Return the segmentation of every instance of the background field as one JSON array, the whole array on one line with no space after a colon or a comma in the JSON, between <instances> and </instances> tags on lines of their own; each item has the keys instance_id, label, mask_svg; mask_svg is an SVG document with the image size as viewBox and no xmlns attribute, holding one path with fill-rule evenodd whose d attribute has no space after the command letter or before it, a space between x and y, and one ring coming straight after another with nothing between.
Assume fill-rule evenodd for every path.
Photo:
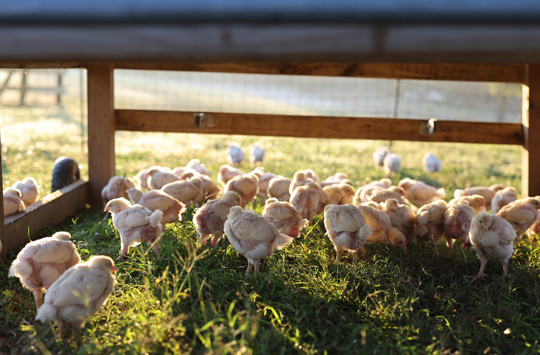
<instances>
[{"instance_id":1,"label":"background field","mask_svg":"<svg viewBox=\"0 0 540 355\"><path fill-rule=\"evenodd\" d=\"M132 249L126 262L117 262L117 286L107 305L86 324L82 342L56 340L54 325L35 322L34 299L16 278L7 279L8 268L16 254L12 253L5 265L0 265L0 322L0 353L101 353L113 351L122 353L375 353L538 353L540 288L539 248L527 241L520 243L510 263L510 278L503 279L501 266L492 260L485 271L492 276L480 284L473 284L468 277L477 274L480 265L474 251L457 248L451 257L442 242L437 256L413 242L406 255L400 250L385 246L369 248L367 257L355 265L348 255L339 263L334 262L335 252L325 233L321 215L291 246L262 261L261 274L248 278L242 276L248 263L224 239L216 249L198 248L190 209L181 221L168 227L161 241L162 258L158 260L144 245ZM267 171L291 177L296 170L312 167L323 179L339 171L347 173L357 187L385 175L373 166L372 155L377 146L386 145L402 157L402 172L391 180L395 183L404 177L418 178L437 187L445 186L450 197L455 188L498 183L520 187L521 147L465 144L438 144L352 140L327 140L181 134L151 134L118 132L116 136L116 173L131 176L150 165L182 166L195 157L206 164L215 179L219 165L225 163L225 146L232 140L247 148L256 142L268 150L264 166ZM49 191L53 160L62 155L69 155L79 162L84 176L87 170L84 136L84 103L66 100L63 107L1 107L3 173L4 187L26 176L35 176L45 191ZM119 250L119 239L107 215L98 207L83 210L54 229L42 231L43 237L59 230L70 231L84 261L96 253L117 257ZM441 157L444 170L430 176L421 169L421 158L427 150ZM165 95L174 109L174 96L159 92L160 84L148 85L158 103ZM496 120L496 110L489 111L485 106L481 116ZM131 79L118 79L128 87L136 87ZM508 117L519 117L519 113L509 111ZM421 84L416 92L423 101ZM430 103L416 109L428 111ZM241 168L247 172L252 168L245 163ZM255 210L261 212L262 206L254 205Z\"/></svg>"}]
</instances>

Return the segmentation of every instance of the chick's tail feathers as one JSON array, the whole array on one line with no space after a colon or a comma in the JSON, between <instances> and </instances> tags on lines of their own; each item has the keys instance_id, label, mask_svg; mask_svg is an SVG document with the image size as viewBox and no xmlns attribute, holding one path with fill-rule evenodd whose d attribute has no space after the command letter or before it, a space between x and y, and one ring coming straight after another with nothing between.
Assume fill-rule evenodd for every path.
<instances>
[{"instance_id":1,"label":"chick's tail feathers","mask_svg":"<svg viewBox=\"0 0 540 355\"><path fill-rule=\"evenodd\" d=\"M358 234L359 237L364 237L371 236L373 233L373 229L370 225L366 224L359 229Z\"/></svg>"},{"instance_id":2,"label":"chick's tail feathers","mask_svg":"<svg viewBox=\"0 0 540 355\"><path fill-rule=\"evenodd\" d=\"M155 210L149 218L149 220L150 224L154 227L157 227L161 222L163 216L163 212L160 210Z\"/></svg>"},{"instance_id":3,"label":"chick's tail feathers","mask_svg":"<svg viewBox=\"0 0 540 355\"><path fill-rule=\"evenodd\" d=\"M279 250L280 250L286 247L291 244L294 240L295 239L284 234L278 234L280 235L276 237L275 244L275 248Z\"/></svg>"},{"instance_id":4,"label":"chick's tail feathers","mask_svg":"<svg viewBox=\"0 0 540 355\"><path fill-rule=\"evenodd\" d=\"M57 318L57 309L49 303L45 303L38 309L37 314L35 319L40 321L45 322L48 320L56 320Z\"/></svg>"}]
</instances>

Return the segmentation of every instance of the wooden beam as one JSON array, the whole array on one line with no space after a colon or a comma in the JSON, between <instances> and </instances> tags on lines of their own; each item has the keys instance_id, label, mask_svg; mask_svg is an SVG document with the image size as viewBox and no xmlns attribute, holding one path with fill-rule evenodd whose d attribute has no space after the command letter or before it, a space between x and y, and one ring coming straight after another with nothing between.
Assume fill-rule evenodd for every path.
<instances>
[{"instance_id":1,"label":"wooden beam","mask_svg":"<svg viewBox=\"0 0 540 355\"><path fill-rule=\"evenodd\" d=\"M3 193L3 182L2 157L2 153L1 136L0 138L0 185L2 198L0 201L0 256L0 260L3 260L3 256L5 255L4 247L3 246L6 242L6 237L4 225L4 216Z\"/></svg>"},{"instance_id":2,"label":"wooden beam","mask_svg":"<svg viewBox=\"0 0 540 355\"><path fill-rule=\"evenodd\" d=\"M209 63L181 63L139 62L119 62L114 65L116 69L172 70L179 71L235 73L258 74L298 75L332 76L337 77L355 77L430 80L447 80L524 83L524 64L493 64L425 63Z\"/></svg>"},{"instance_id":3,"label":"wooden beam","mask_svg":"<svg viewBox=\"0 0 540 355\"><path fill-rule=\"evenodd\" d=\"M86 64L78 62L0 62L0 68L5 69L60 69L83 68Z\"/></svg>"},{"instance_id":4,"label":"wooden beam","mask_svg":"<svg viewBox=\"0 0 540 355\"><path fill-rule=\"evenodd\" d=\"M529 65L527 69L527 84L523 85L522 114L522 122L524 129L524 143L522 151L522 196L535 196L540 195L540 164L538 164L538 157L540 157L540 141L537 140L540 135L540 65Z\"/></svg>"},{"instance_id":5,"label":"wooden beam","mask_svg":"<svg viewBox=\"0 0 540 355\"><path fill-rule=\"evenodd\" d=\"M93 25L72 23L72 24L27 25L21 24L16 26L4 24L0 26L0 62L62 62L149 61L200 63L231 62L364 62L483 63L540 63L540 25L523 25L518 23L501 25L483 23L474 25L460 24L424 24L420 25L351 23L335 24L314 23L292 24L193 24L141 24Z\"/></svg>"},{"instance_id":6,"label":"wooden beam","mask_svg":"<svg viewBox=\"0 0 540 355\"><path fill-rule=\"evenodd\" d=\"M438 121L436 131L433 135L425 136L420 134L420 125L427 123L426 119L407 120L403 119L334 117L292 116L247 114L212 113L215 118L215 126L211 128L199 128L195 123L194 112L150 111L138 110L116 110L116 129L130 131L165 132L173 132L219 134L234 134L264 136L276 136L320 138L372 139L439 142L454 142L523 145L522 124L489 123L450 121Z\"/></svg>"},{"instance_id":7,"label":"wooden beam","mask_svg":"<svg viewBox=\"0 0 540 355\"><path fill-rule=\"evenodd\" d=\"M3 225L5 234L9 238L3 238L3 248L0 257L5 260L6 254L10 251L15 250L26 243L35 236L38 232L44 228L53 227L85 206L88 200L88 182L79 179L78 181L52 193L44 197L39 201L27 207L25 212L18 213L5 217L5 226Z\"/></svg>"},{"instance_id":8,"label":"wooden beam","mask_svg":"<svg viewBox=\"0 0 540 355\"><path fill-rule=\"evenodd\" d=\"M101 196L101 189L107 184L109 179L115 174L115 156L114 133L114 105L113 68L112 64L94 64L88 66L87 70L88 92L88 153L90 196L90 201L93 205L102 203Z\"/></svg>"}]
</instances>

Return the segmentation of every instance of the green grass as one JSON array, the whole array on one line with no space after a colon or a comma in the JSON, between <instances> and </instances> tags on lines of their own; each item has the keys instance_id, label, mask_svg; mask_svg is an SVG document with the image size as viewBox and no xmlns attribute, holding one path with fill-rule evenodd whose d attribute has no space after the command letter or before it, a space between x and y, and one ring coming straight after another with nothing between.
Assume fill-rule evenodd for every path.
<instances>
[{"instance_id":1,"label":"green grass","mask_svg":"<svg viewBox=\"0 0 540 355\"><path fill-rule=\"evenodd\" d=\"M15 278L7 278L8 268L16 253L10 253L6 264L0 266L0 326L0 353L130 353L254 353L258 354L329 353L429 354L434 353L534 353L540 352L540 249L528 242L520 243L510 261L510 279L503 279L501 265L491 260L485 270L491 277L480 283L473 283L468 277L477 274L480 264L474 251L456 248L451 258L445 244L439 244L440 257L414 242L406 253L388 246L369 247L367 257L354 265L348 254L338 263L334 262L335 252L325 233L321 215L291 246L261 261L261 274L244 278L247 260L236 252L225 238L216 249L199 248L191 219L195 210L189 209L180 222L168 226L160 242L162 255L158 260L147 244L132 248L126 261L117 262L117 285L107 304L88 322L82 333L82 342L57 339L55 324L36 322L33 296ZM373 167L372 155L376 147L389 142L372 141L328 140L128 133L119 133L116 137L117 173L132 176L140 169L153 165L182 166L191 158L199 158L216 175L218 166L225 163L224 147L234 139L246 147L258 141L267 149L265 170L291 177L297 169L312 168L323 178L343 170L357 186L382 177L383 173ZM520 188L520 147L461 144L393 142L391 148L402 157L402 173L391 179L395 182L404 177L413 177L447 189L450 197L454 189L473 185L510 184ZM100 207L88 207L53 229L41 231L43 237L59 230L68 230L84 261L96 253L116 258L120 248L119 238L110 221ZM24 154L28 142L55 141L55 137L45 139L31 136L27 140L6 146L4 180L12 182L32 174L39 174L38 181L47 181L51 164L62 152L60 147L47 143L32 155ZM443 171L432 176L422 171L420 161L426 149L436 154L443 160ZM82 153L78 158L84 172L87 166ZM48 168L36 170L35 163ZM243 171L251 168L244 163Z\"/></svg>"}]
</instances>

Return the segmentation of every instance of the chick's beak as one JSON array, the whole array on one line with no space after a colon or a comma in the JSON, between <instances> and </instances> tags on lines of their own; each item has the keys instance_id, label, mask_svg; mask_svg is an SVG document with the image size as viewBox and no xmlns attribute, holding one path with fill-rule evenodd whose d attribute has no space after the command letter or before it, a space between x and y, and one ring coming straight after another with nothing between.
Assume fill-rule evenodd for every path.
<instances>
[{"instance_id":1,"label":"chick's beak","mask_svg":"<svg viewBox=\"0 0 540 355\"><path fill-rule=\"evenodd\" d=\"M214 236L211 240L211 246L215 248L219 241L220 241L220 237L218 236Z\"/></svg>"},{"instance_id":2,"label":"chick's beak","mask_svg":"<svg viewBox=\"0 0 540 355\"><path fill-rule=\"evenodd\" d=\"M116 272L117 270L115 266L113 265L112 264L111 270L112 272Z\"/></svg>"}]
</instances>

